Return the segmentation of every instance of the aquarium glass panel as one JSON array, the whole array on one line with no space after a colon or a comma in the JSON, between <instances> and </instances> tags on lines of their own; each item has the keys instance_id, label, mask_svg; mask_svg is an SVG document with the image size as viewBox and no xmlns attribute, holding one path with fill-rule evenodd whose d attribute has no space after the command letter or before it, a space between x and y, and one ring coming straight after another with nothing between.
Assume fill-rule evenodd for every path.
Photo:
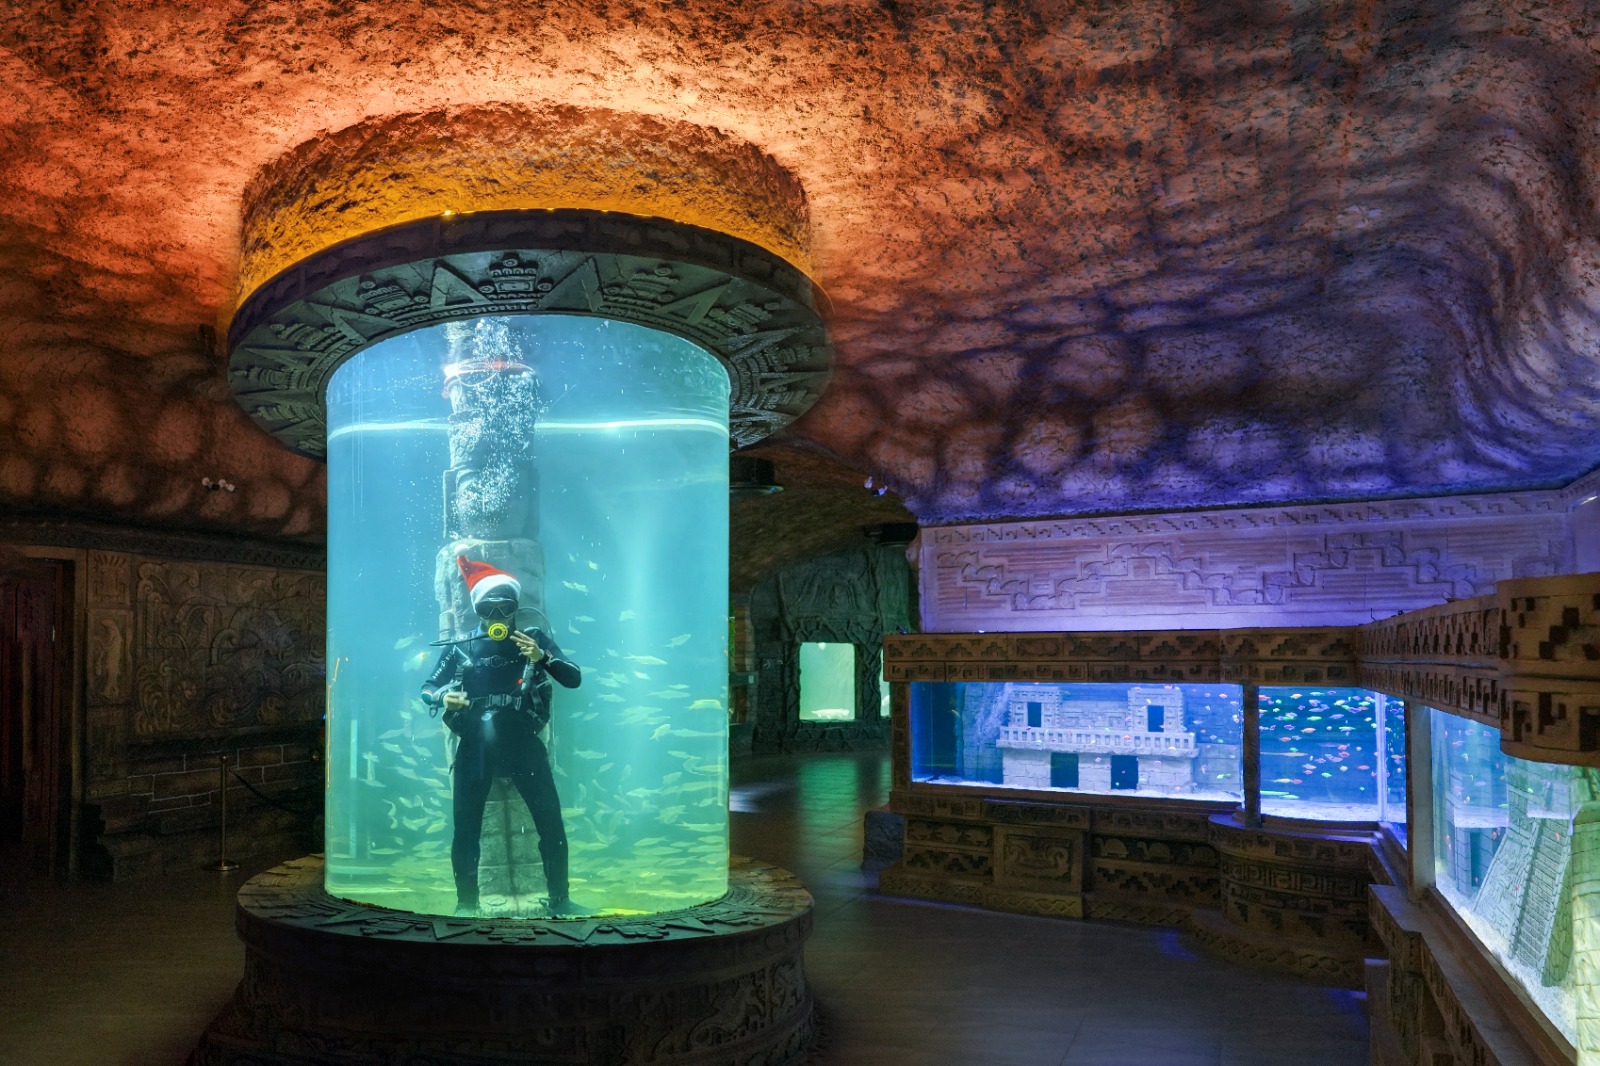
<instances>
[{"instance_id":1,"label":"aquarium glass panel","mask_svg":"<svg viewBox=\"0 0 1600 1066\"><path fill-rule=\"evenodd\" d=\"M404 910L448 915L474 894L478 914L537 917L562 904L566 913L651 912L709 901L727 891L727 375L715 358L686 341L633 325L581 317L519 316L423 329L373 346L339 368L327 388L329 546L327 888L337 896ZM502 634L490 620L516 610ZM458 556L477 577L470 589Z\"/></svg>"},{"instance_id":2,"label":"aquarium glass panel","mask_svg":"<svg viewBox=\"0 0 1600 1066\"><path fill-rule=\"evenodd\" d=\"M799 649L799 717L801 721L822 722L854 721L856 715L856 669L855 648L853 644L840 642L802 642Z\"/></svg>"},{"instance_id":3,"label":"aquarium glass panel","mask_svg":"<svg viewBox=\"0 0 1600 1066\"><path fill-rule=\"evenodd\" d=\"M1499 729L1436 710L1431 710L1435 887L1513 978L1569 1040L1575 1037L1572 953L1572 916L1565 886L1571 854L1572 819L1575 803L1588 797L1586 772L1578 768L1529 762L1506 756L1500 749Z\"/></svg>"},{"instance_id":4,"label":"aquarium glass panel","mask_svg":"<svg viewBox=\"0 0 1600 1066\"><path fill-rule=\"evenodd\" d=\"M1379 817L1378 773L1382 750L1378 741L1378 705L1382 697L1365 689L1263 686L1259 690L1260 707L1262 812L1292 818L1339 821L1377 821Z\"/></svg>"},{"instance_id":5,"label":"aquarium glass panel","mask_svg":"<svg viewBox=\"0 0 1600 1066\"><path fill-rule=\"evenodd\" d=\"M912 773L915 780L943 784L975 784L1066 792L1236 800L1241 798L1241 688L1230 685L1077 684L1024 682L915 682L911 684Z\"/></svg>"},{"instance_id":6,"label":"aquarium glass panel","mask_svg":"<svg viewBox=\"0 0 1600 1066\"><path fill-rule=\"evenodd\" d=\"M1404 701L1380 696L1380 734L1384 755L1382 767L1386 776L1380 783L1380 794L1383 800L1381 814L1382 820L1390 825L1401 842L1405 844L1407 837L1407 793L1406 722Z\"/></svg>"}]
</instances>

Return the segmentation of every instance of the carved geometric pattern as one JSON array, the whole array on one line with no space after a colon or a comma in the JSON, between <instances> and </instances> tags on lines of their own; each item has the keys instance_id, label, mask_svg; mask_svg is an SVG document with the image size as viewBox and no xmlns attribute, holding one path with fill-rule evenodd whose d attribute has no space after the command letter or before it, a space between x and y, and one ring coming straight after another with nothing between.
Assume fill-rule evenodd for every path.
<instances>
[{"instance_id":1,"label":"carved geometric pattern","mask_svg":"<svg viewBox=\"0 0 1600 1066\"><path fill-rule=\"evenodd\" d=\"M1038 629L1052 623L1063 629L1127 628L1133 619L1184 616L1198 624L1222 614L1230 624L1305 622L1359 624L1370 617L1483 594L1501 580L1558 574L1568 567L1565 502L1557 491L1333 505L1315 505L1137 516L943 526L926 532L921 545L922 600L931 628Z\"/></svg>"},{"instance_id":2,"label":"carved geometric pattern","mask_svg":"<svg viewBox=\"0 0 1600 1066\"><path fill-rule=\"evenodd\" d=\"M1544 1033L1531 1036L1515 1026L1506 1026L1481 1008L1485 1001L1504 994L1483 980L1476 966L1460 948L1459 934L1423 906L1410 902L1402 888L1374 885L1370 891L1371 925L1390 960L1388 1009L1385 1018L1408 1051L1424 1053L1432 1046L1441 1059L1470 1066L1498 1066L1506 1062L1543 1061L1545 1057L1533 1048L1548 1043Z\"/></svg>"},{"instance_id":3,"label":"carved geometric pattern","mask_svg":"<svg viewBox=\"0 0 1600 1066\"><path fill-rule=\"evenodd\" d=\"M791 422L813 404L826 384L831 356L810 280L778 257L748 242L681 223L584 210L532 212L487 212L406 223L348 241L317 254L256 289L239 310L230 329L230 383L239 402L258 424L295 450L318 459L326 455L323 390L334 371L352 355L389 337L439 323L488 315L566 313L629 322L690 340L715 356L731 376L730 437L742 447Z\"/></svg>"},{"instance_id":4,"label":"carved geometric pattern","mask_svg":"<svg viewBox=\"0 0 1600 1066\"><path fill-rule=\"evenodd\" d=\"M730 869L730 893L721 900L675 912L640 917L539 920L432 917L349 904L321 890L322 862L304 858L253 879L240 895L239 929L247 948L246 973L232 1004L213 1023L191 1061L204 1066L359 1066L377 1062L477 1064L523 1062L786 1066L802 1058L811 1038L811 1000L800 955L811 926L811 897L789 873L737 858Z\"/></svg>"}]
</instances>

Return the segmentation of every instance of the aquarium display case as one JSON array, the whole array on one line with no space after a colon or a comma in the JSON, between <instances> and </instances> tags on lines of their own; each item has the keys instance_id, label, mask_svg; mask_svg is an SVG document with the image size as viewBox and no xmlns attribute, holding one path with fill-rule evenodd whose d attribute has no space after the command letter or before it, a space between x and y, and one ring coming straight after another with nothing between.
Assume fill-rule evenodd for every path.
<instances>
[{"instance_id":1,"label":"aquarium display case","mask_svg":"<svg viewBox=\"0 0 1600 1066\"><path fill-rule=\"evenodd\" d=\"M1382 763L1388 751L1379 728L1387 706L1385 696L1359 688L1327 688L1307 686L1262 686L1259 691L1261 746L1261 809L1264 814L1320 821L1373 822L1381 820L1385 795L1379 781L1388 777Z\"/></svg>"},{"instance_id":2,"label":"aquarium display case","mask_svg":"<svg viewBox=\"0 0 1600 1066\"><path fill-rule=\"evenodd\" d=\"M1572 914L1569 888L1574 810L1593 799L1594 769L1521 760L1501 752L1499 729L1431 708L1433 844L1435 888L1544 1016L1571 1041L1576 1037Z\"/></svg>"},{"instance_id":3,"label":"aquarium display case","mask_svg":"<svg viewBox=\"0 0 1600 1066\"><path fill-rule=\"evenodd\" d=\"M640 914L693 906L727 891L727 525L729 400L728 371L700 345L627 322L569 316L518 315L431 326L376 343L341 365L326 388L329 511L327 892L349 900L436 915L459 909L473 875L479 914L539 918L563 901L582 914ZM507 636L482 615L485 588L517 591ZM510 678L500 689L472 688L485 661Z\"/></svg>"},{"instance_id":4,"label":"aquarium display case","mask_svg":"<svg viewBox=\"0 0 1600 1066\"><path fill-rule=\"evenodd\" d=\"M911 778L920 783L1048 790L1072 793L1225 800L1241 798L1242 689L1236 685L1006 682L914 682L910 684Z\"/></svg>"}]
</instances>

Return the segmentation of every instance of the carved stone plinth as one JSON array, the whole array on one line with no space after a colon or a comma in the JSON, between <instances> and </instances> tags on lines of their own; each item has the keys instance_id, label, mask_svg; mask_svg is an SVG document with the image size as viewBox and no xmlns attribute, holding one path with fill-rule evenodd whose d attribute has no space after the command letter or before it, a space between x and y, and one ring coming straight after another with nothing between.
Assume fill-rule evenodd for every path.
<instances>
[{"instance_id":1,"label":"carved stone plinth","mask_svg":"<svg viewBox=\"0 0 1600 1066\"><path fill-rule=\"evenodd\" d=\"M635 1064L779 1066L801 1060L812 1037L812 1002L801 951L812 926L812 897L791 873L735 857L727 896L699 907L642 917L548 920L437 918L349 903L324 892L320 856L288 862L249 881L239 894L238 929L246 945L246 972L232 1002L211 1025L191 1058L191 1066L336 1066L373 1063L550 1066L631 1066Z\"/></svg>"},{"instance_id":2,"label":"carved stone plinth","mask_svg":"<svg viewBox=\"0 0 1600 1066\"><path fill-rule=\"evenodd\" d=\"M1237 961L1293 973L1348 987L1361 987L1365 960L1377 948L1368 923L1367 886L1386 876L1376 859L1371 831L1292 828L1270 825L1260 828L1244 827L1225 815L1210 819L1208 840L1221 859L1221 910L1196 912L1192 929L1201 943L1214 952Z\"/></svg>"}]
</instances>

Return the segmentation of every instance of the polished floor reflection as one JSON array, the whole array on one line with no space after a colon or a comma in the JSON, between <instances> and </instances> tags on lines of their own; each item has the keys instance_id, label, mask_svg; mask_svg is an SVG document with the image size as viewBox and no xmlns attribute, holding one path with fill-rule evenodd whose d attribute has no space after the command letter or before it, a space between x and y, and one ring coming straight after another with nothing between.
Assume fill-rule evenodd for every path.
<instances>
[{"instance_id":1,"label":"polished floor reflection","mask_svg":"<svg viewBox=\"0 0 1600 1066\"><path fill-rule=\"evenodd\" d=\"M1196 954L1178 933L1106 924L1029 918L879 897L859 868L861 812L887 798L887 763L883 757L844 754L750 759L735 763L733 850L784 865L801 875L817 897L817 923L806 961L825 1024L814 1066L1092 1066L1247 1066L1355 1066L1366 1061L1362 997L1244 968ZM241 876L195 873L117 885L46 883L20 878L13 863L0 861L0 957L0 1063L33 1066L178 1066L207 1020L225 1003L242 970L242 952L233 934L233 896Z\"/></svg>"}]
</instances>

